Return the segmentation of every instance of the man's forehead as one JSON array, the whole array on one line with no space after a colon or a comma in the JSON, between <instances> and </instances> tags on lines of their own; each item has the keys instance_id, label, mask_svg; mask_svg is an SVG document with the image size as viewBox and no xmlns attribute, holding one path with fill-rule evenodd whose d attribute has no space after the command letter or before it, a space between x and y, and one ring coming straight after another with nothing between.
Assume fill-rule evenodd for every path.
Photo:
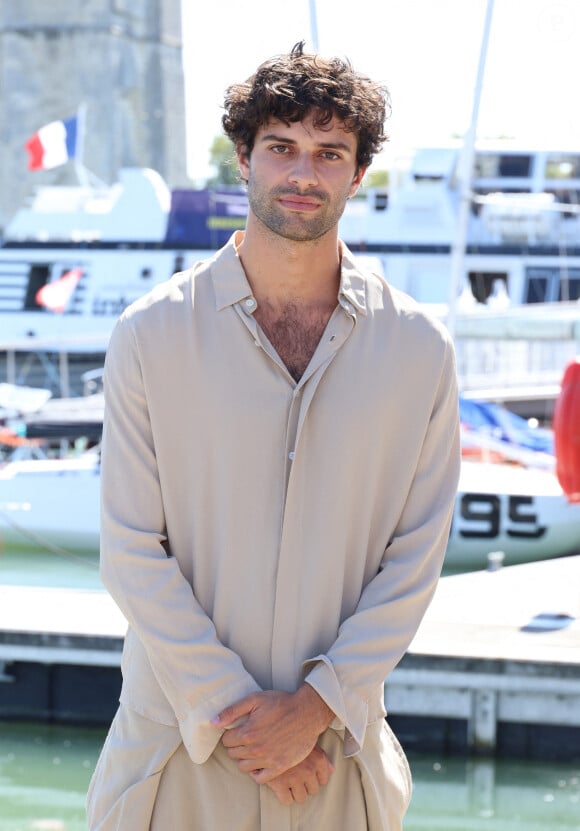
<instances>
[{"instance_id":1,"label":"man's forehead","mask_svg":"<svg viewBox=\"0 0 580 831\"><path fill-rule=\"evenodd\" d=\"M339 141L354 147L356 146L356 136L353 132L346 129L344 122L334 116L327 124L316 126L314 114L308 114L303 120L294 122L287 122L277 118L271 118L258 129L256 137L257 139L270 135L281 137L286 137L298 140L301 136L313 138L322 143Z\"/></svg>"}]
</instances>

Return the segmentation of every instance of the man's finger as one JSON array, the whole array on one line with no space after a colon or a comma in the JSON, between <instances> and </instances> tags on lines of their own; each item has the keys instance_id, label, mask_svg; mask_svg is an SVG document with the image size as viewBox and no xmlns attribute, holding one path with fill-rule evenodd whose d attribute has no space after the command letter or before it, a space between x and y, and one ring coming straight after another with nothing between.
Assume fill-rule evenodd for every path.
<instances>
[{"instance_id":1,"label":"man's finger","mask_svg":"<svg viewBox=\"0 0 580 831\"><path fill-rule=\"evenodd\" d=\"M278 769L262 768L249 772L249 774L256 783L261 785L268 784L273 780L279 777L283 773L285 772L284 769ZM239 767L243 763L238 763Z\"/></svg>"},{"instance_id":2,"label":"man's finger","mask_svg":"<svg viewBox=\"0 0 580 831\"><path fill-rule=\"evenodd\" d=\"M222 738L222 745L228 749L238 749L243 752L238 758L243 758L243 753L247 753L249 752L249 748L244 739L240 734L235 727L227 728Z\"/></svg>"},{"instance_id":3,"label":"man's finger","mask_svg":"<svg viewBox=\"0 0 580 831\"><path fill-rule=\"evenodd\" d=\"M306 801L309 795L306 788L304 784L294 784L291 788L292 797L295 802L302 804Z\"/></svg>"},{"instance_id":4,"label":"man's finger","mask_svg":"<svg viewBox=\"0 0 580 831\"><path fill-rule=\"evenodd\" d=\"M313 776L304 780L303 784L306 792L309 795L314 795L318 793L320 789L321 784L317 776Z\"/></svg>"},{"instance_id":5,"label":"man's finger","mask_svg":"<svg viewBox=\"0 0 580 831\"><path fill-rule=\"evenodd\" d=\"M273 782L269 786L281 804L287 806L291 805L293 802L293 798L291 790L286 786L281 785L277 783Z\"/></svg>"},{"instance_id":6,"label":"man's finger","mask_svg":"<svg viewBox=\"0 0 580 831\"><path fill-rule=\"evenodd\" d=\"M334 767L329 764L317 770L316 774L318 782L322 787L327 784L333 771L334 771Z\"/></svg>"},{"instance_id":7,"label":"man's finger","mask_svg":"<svg viewBox=\"0 0 580 831\"><path fill-rule=\"evenodd\" d=\"M233 757L230 757L235 760L240 771L251 774L251 775L264 772L259 766L259 764L256 760L248 759L241 759L237 760Z\"/></svg>"},{"instance_id":8,"label":"man's finger","mask_svg":"<svg viewBox=\"0 0 580 831\"><path fill-rule=\"evenodd\" d=\"M249 696L229 706L216 715L210 722L214 726L220 728L225 728L233 726L235 722L250 714L255 705L254 696Z\"/></svg>"}]
</instances>

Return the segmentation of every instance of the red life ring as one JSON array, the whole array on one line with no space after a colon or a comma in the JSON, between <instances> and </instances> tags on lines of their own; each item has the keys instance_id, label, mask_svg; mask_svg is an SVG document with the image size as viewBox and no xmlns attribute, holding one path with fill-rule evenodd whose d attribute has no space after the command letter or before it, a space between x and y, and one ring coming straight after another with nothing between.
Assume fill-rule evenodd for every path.
<instances>
[{"instance_id":1,"label":"red life ring","mask_svg":"<svg viewBox=\"0 0 580 831\"><path fill-rule=\"evenodd\" d=\"M580 502L580 356L567 365L563 376L560 393L555 403L552 425L554 432L556 463L556 471L559 482L570 502Z\"/></svg>"}]
</instances>

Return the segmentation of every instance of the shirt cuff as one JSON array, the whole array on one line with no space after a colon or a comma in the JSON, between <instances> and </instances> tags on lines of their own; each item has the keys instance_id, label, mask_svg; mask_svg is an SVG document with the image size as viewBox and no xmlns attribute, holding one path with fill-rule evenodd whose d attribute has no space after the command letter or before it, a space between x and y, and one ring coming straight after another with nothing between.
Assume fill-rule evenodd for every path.
<instances>
[{"instance_id":1,"label":"shirt cuff","mask_svg":"<svg viewBox=\"0 0 580 831\"><path fill-rule=\"evenodd\" d=\"M336 717L330 725L331 728L340 732L344 731L343 747L345 757L356 755L362 748L368 720L368 703L355 693L341 686L331 661L326 655L320 655L304 662L303 666L305 673L304 681L312 686L334 713Z\"/></svg>"},{"instance_id":2,"label":"shirt cuff","mask_svg":"<svg viewBox=\"0 0 580 831\"><path fill-rule=\"evenodd\" d=\"M217 696L202 702L182 718L178 719L178 725L184 745L192 761L198 764L204 763L210 757L225 731L212 725L211 720L225 708L253 693L262 691L258 685L248 680L229 688Z\"/></svg>"}]
</instances>

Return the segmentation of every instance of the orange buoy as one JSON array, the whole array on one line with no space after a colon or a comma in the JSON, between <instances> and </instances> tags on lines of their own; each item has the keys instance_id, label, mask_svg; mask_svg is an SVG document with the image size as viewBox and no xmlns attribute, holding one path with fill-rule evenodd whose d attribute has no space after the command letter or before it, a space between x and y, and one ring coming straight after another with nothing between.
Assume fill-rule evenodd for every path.
<instances>
[{"instance_id":1,"label":"orange buoy","mask_svg":"<svg viewBox=\"0 0 580 831\"><path fill-rule=\"evenodd\" d=\"M580 356L567 365L563 376L560 393L555 403L552 426L554 433L557 478L565 494L571 502L580 502Z\"/></svg>"}]
</instances>

